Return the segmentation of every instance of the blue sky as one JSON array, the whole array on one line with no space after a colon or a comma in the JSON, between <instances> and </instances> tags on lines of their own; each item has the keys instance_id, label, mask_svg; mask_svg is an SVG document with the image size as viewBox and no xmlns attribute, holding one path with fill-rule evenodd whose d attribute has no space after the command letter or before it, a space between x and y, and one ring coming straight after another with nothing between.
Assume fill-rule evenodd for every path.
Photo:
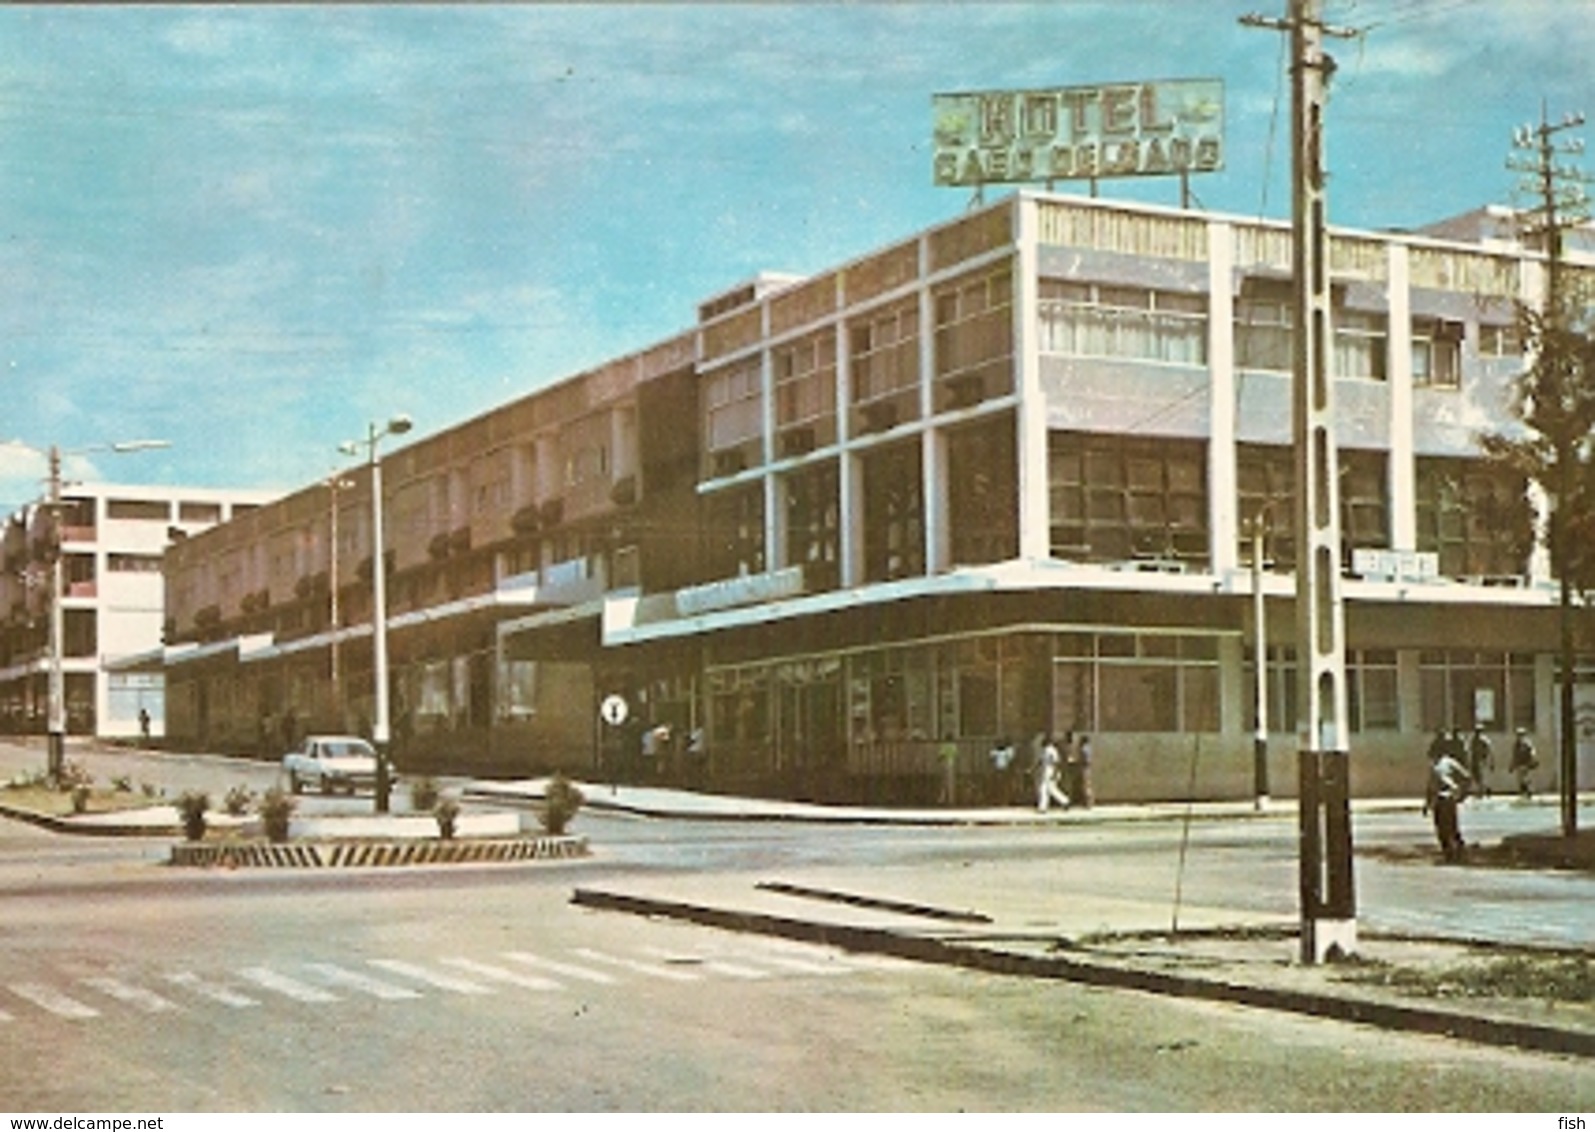
<instances>
[{"instance_id":1,"label":"blue sky","mask_svg":"<svg viewBox=\"0 0 1595 1132\"><path fill-rule=\"evenodd\" d=\"M1241 14L1283 15L1285 0L1049 0L1039 3L116 6L0 6L0 507L37 497L49 444L71 451L129 438L166 438L169 450L69 460L70 475L124 482L291 489L338 467L337 443L402 410L424 435L691 325L698 302L763 270L815 272L962 212L969 193L931 185L931 94L1156 78L1217 77L1225 81L1226 169L1192 181L1203 207L1246 216L1287 216L1288 94L1280 35L1239 26ZM1327 0L1327 16L1366 35L1331 46L1339 64L1328 114L1331 221L1370 228L1411 226L1510 198L1514 177L1505 168L1514 125L1595 106L1595 0ZM1175 204L1176 181L1104 181L1103 194Z\"/></svg>"}]
</instances>

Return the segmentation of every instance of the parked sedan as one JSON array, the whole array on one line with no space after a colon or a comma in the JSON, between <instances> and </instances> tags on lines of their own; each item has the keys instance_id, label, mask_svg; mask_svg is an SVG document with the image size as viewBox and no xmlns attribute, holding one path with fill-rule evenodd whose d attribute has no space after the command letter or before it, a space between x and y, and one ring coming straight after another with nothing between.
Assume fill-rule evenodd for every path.
<instances>
[{"instance_id":1,"label":"parked sedan","mask_svg":"<svg viewBox=\"0 0 1595 1132\"><path fill-rule=\"evenodd\" d=\"M282 769L287 775L292 793L299 794L309 785L315 785L323 794L341 790L353 794L357 787L374 786L377 775L377 752L365 739L355 736L327 735L311 735L306 737L299 749L283 756ZM395 779L390 766L390 782Z\"/></svg>"}]
</instances>

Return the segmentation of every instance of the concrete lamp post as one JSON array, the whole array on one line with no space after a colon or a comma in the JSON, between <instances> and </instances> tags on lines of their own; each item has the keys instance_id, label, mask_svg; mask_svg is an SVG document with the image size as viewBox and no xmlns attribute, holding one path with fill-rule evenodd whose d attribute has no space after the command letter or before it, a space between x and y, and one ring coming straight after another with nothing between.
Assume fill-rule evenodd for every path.
<instances>
[{"instance_id":1,"label":"concrete lamp post","mask_svg":"<svg viewBox=\"0 0 1595 1132\"><path fill-rule=\"evenodd\" d=\"M364 444L370 474L372 497L373 675L374 683L372 740L377 752L377 763L374 804L376 813L388 813L390 805L391 779L388 752L390 735L387 643L386 636L386 597L383 519L383 497L379 443L385 437L406 434L414 425L408 415L394 415L384 426L371 422L365 440L344 442L338 450L346 455L357 456Z\"/></svg>"},{"instance_id":2,"label":"concrete lamp post","mask_svg":"<svg viewBox=\"0 0 1595 1132\"><path fill-rule=\"evenodd\" d=\"M58 780L64 768L65 737L68 731L63 659L64 647L64 560L61 511L63 486L62 461L65 455L84 455L95 452L127 453L170 447L169 442L162 440L137 440L91 446L64 453L57 445L48 448L48 512L51 524L49 602L47 724L47 772L52 780Z\"/></svg>"}]
</instances>

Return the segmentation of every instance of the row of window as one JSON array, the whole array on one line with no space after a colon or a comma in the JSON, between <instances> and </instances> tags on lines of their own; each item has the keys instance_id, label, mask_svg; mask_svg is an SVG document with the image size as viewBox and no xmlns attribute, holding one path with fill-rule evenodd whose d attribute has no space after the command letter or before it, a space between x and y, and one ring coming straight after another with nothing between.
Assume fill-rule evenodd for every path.
<instances>
[{"instance_id":1,"label":"row of window","mask_svg":"<svg viewBox=\"0 0 1595 1132\"><path fill-rule=\"evenodd\" d=\"M1040 730L1104 733L1215 733L1222 730L1218 638L1210 634L1118 631L1005 635L709 670L705 678L713 741L760 747L802 730L807 741L824 746L953 738L1026 740ZM1400 703L1397 653L1387 649L1354 649L1347 652L1348 703L1352 730L1426 732L1442 727L1503 731L1535 725L1536 701L1533 658L1523 654L1434 650L1419 654L1417 717L1405 717ZM1295 671L1291 649L1275 649L1268 655L1269 728L1276 733L1295 731ZM1248 650L1243 664L1248 726L1255 717L1255 658ZM780 718L786 712L802 712L801 721ZM835 693L817 696L814 689L828 686Z\"/></svg>"},{"instance_id":2,"label":"row of window","mask_svg":"<svg viewBox=\"0 0 1595 1132\"><path fill-rule=\"evenodd\" d=\"M1062 561L1143 562L1204 568L1212 556L1205 441L1055 432L1049 438L1050 555ZM1416 550L1435 553L1443 576L1474 578L1522 576L1533 547L1533 525L1522 478L1474 460L1420 457L1416 466ZM954 566L1004 561L1018 554L1016 446L1010 417L949 432L947 470L950 549ZM924 486L920 443L915 439L868 452L861 458L865 579L881 582L925 573ZM1266 566L1288 572L1297 562L1293 531L1295 460L1289 448L1240 444L1236 454L1239 559L1250 562L1255 527L1260 527ZM839 585L840 502L837 464L831 460L781 477L786 565L805 565L810 589ZM766 571L764 496L761 484L708 495L704 507L705 571L710 578ZM1349 565L1350 548L1386 548L1391 544L1387 453L1348 449L1340 454L1341 528Z\"/></svg>"}]
</instances>

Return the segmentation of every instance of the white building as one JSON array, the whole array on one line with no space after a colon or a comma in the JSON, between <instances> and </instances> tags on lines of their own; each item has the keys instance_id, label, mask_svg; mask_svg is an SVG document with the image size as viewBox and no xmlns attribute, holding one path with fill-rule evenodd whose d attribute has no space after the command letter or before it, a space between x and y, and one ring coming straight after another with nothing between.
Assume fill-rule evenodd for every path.
<instances>
[{"instance_id":1,"label":"white building","mask_svg":"<svg viewBox=\"0 0 1595 1132\"><path fill-rule=\"evenodd\" d=\"M275 498L270 492L76 483L63 491L60 532L63 617L62 659L69 733L114 738L139 736L141 711L148 713L152 738L164 732L164 678L160 673L106 672L105 662L159 647L166 624L161 559L168 545ZM4 566L0 580L0 729L25 733L43 733L48 723L49 647L49 589L52 537L47 507L41 501L12 514L0 538Z\"/></svg>"}]
</instances>

